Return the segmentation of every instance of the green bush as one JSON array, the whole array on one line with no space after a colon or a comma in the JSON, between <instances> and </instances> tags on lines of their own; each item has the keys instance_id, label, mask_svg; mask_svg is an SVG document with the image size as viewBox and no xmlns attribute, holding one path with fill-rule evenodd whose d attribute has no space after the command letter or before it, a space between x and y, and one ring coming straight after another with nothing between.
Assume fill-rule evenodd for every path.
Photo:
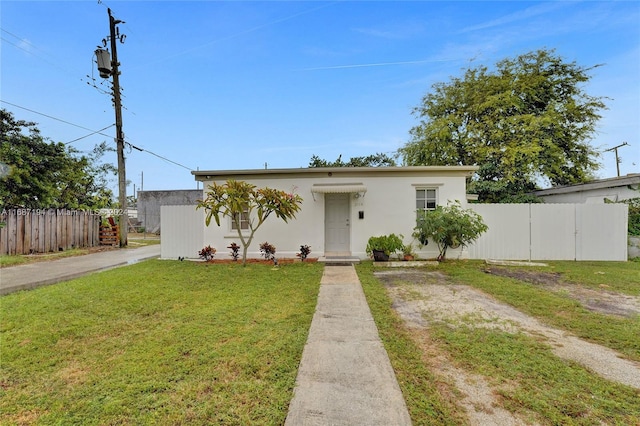
<instances>
[{"instance_id":1,"label":"green bush","mask_svg":"<svg viewBox=\"0 0 640 426\"><path fill-rule=\"evenodd\" d=\"M639 197L629 199L620 201L617 203L623 203L628 205L628 234L634 236L640 236L640 197ZM614 203L616 202L606 199L605 200L605 204Z\"/></svg>"},{"instance_id":2,"label":"green bush","mask_svg":"<svg viewBox=\"0 0 640 426\"><path fill-rule=\"evenodd\" d=\"M640 236L640 198L634 198L624 201L629 205L628 218L628 234L635 236Z\"/></svg>"},{"instance_id":3,"label":"green bush","mask_svg":"<svg viewBox=\"0 0 640 426\"><path fill-rule=\"evenodd\" d=\"M367 244L366 251L369 256L372 256L374 250L378 251L382 251L388 256L394 253L401 252L404 250L403 235L389 234L390 235L374 236L370 237Z\"/></svg>"},{"instance_id":4,"label":"green bush","mask_svg":"<svg viewBox=\"0 0 640 426\"><path fill-rule=\"evenodd\" d=\"M477 213L470 209L463 209L458 201L444 207L439 205L435 210L426 211L422 212L418 220L418 224L414 229L413 237L420 241L423 245L427 243L427 239L431 239L436 242L439 248L439 254L437 259L440 261L445 259L448 247L455 248L459 246L465 246L474 241L483 233L488 229L481 216Z\"/></svg>"}]
</instances>

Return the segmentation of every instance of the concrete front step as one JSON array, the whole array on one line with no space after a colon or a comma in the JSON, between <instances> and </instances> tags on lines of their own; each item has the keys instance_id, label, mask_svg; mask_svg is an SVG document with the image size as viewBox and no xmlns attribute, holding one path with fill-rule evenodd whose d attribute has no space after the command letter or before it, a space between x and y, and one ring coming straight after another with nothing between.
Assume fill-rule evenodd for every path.
<instances>
[{"instance_id":1,"label":"concrete front step","mask_svg":"<svg viewBox=\"0 0 640 426\"><path fill-rule=\"evenodd\" d=\"M324 263L330 265L348 265L357 264L361 262L360 258L351 256L325 256L318 258L318 262Z\"/></svg>"}]
</instances>

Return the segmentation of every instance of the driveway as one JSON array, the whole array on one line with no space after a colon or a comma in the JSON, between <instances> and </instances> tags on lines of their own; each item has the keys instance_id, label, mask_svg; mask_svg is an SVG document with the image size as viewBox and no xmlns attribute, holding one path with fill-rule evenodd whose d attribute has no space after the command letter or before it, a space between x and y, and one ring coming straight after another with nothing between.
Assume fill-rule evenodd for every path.
<instances>
[{"instance_id":1,"label":"driveway","mask_svg":"<svg viewBox=\"0 0 640 426\"><path fill-rule=\"evenodd\" d=\"M160 244L135 248L119 249L43 262L38 262L8 267L0 269L0 295L65 281L91 273L135 263L145 259L156 258L160 256Z\"/></svg>"}]
</instances>

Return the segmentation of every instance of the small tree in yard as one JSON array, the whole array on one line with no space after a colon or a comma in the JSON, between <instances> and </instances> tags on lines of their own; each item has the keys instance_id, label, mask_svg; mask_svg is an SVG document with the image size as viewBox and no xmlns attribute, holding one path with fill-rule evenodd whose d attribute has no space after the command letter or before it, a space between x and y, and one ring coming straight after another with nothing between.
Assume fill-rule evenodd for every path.
<instances>
[{"instance_id":1,"label":"small tree in yard","mask_svg":"<svg viewBox=\"0 0 640 426\"><path fill-rule=\"evenodd\" d=\"M419 241L424 244L428 237L437 243L439 250L438 261L444 261L448 247L455 248L459 246L465 246L474 241L483 233L487 231L488 227L482 220L482 216L470 209L462 209L459 202L458 201L445 207L439 206L434 210L419 212L418 224L414 229L413 236Z\"/></svg>"},{"instance_id":2,"label":"small tree in yard","mask_svg":"<svg viewBox=\"0 0 640 426\"><path fill-rule=\"evenodd\" d=\"M209 186L205 199L199 201L197 208L204 208L206 212L206 225L209 227L212 217L220 227L220 217L230 217L238 234L243 251L242 257L243 265L246 265L247 252L256 231L272 213L286 223L290 219L295 218L295 214L301 209L302 198L298 195L271 188L259 188L249 183L241 181L229 180L225 184L219 185L215 183ZM248 234L243 234L242 225L243 219L248 222Z\"/></svg>"}]
</instances>

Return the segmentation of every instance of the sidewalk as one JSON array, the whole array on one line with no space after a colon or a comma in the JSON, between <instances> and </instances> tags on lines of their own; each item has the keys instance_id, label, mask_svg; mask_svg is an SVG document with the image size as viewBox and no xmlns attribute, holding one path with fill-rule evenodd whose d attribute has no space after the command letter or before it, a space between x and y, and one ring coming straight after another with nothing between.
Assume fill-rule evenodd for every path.
<instances>
[{"instance_id":1,"label":"sidewalk","mask_svg":"<svg viewBox=\"0 0 640 426\"><path fill-rule=\"evenodd\" d=\"M285 424L289 426L312 425L411 425L409 414L387 354L381 342L358 278L352 265L344 266L334 266L326 265L324 270L316 309L298 372L294 394Z\"/></svg>"},{"instance_id":2,"label":"sidewalk","mask_svg":"<svg viewBox=\"0 0 640 426\"><path fill-rule=\"evenodd\" d=\"M160 245L150 245L138 248L114 250L80 256L70 257L57 260L32 263L4 268L0 269L0 295L18 291L56 283L72 279L94 272L134 263L143 260L160 256Z\"/></svg>"}]
</instances>

